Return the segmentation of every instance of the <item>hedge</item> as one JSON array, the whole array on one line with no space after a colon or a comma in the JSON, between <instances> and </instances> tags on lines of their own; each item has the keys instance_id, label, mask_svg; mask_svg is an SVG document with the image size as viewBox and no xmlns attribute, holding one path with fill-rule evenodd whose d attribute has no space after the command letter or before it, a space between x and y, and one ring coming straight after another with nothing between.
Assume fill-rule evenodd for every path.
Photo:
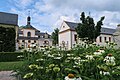
<instances>
[{"instance_id":1,"label":"hedge","mask_svg":"<svg viewBox=\"0 0 120 80\"><path fill-rule=\"evenodd\" d=\"M14 28L8 28L0 26L0 52L14 52L15 50L15 41L16 33Z\"/></svg>"},{"instance_id":2,"label":"hedge","mask_svg":"<svg viewBox=\"0 0 120 80\"><path fill-rule=\"evenodd\" d=\"M0 62L6 62L13 61L17 61L21 60L21 59L17 57L24 54L23 52L0 52Z\"/></svg>"}]
</instances>

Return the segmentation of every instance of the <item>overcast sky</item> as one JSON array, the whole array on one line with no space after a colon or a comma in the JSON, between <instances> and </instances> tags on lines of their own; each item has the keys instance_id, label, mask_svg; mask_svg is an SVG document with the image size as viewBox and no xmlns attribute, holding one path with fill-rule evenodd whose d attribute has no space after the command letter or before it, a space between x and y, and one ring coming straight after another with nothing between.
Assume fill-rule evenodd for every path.
<instances>
[{"instance_id":1,"label":"overcast sky","mask_svg":"<svg viewBox=\"0 0 120 80\"><path fill-rule=\"evenodd\" d=\"M0 0L0 12L5 12L18 14L19 18L18 24L19 26L26 25L26 18L28 15L28 11L30 11L30 15L32 19L31 22L32 25L36 28L42 32L47 32L51 33L55 28L59 28L60 27L63 20L74 22L79 22L80 14L81 12L85 12L86 16L87 14L88 16L90 11L90 16L94 18L95 21L97 21L99 20L101 16L105 16L104 24L103 27L115 28L118 26L116 25L120 23L120 0Z\"/></svg>"}]
</instances>

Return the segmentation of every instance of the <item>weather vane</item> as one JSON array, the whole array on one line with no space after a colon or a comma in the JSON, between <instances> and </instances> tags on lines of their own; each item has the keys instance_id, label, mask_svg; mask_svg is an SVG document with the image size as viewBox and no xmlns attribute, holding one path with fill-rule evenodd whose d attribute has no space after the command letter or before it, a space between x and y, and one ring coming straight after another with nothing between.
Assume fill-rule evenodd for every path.
<instances>
[{"instance_id":1,"label":"weather vane","mask_svg":"<svg viewBox=\"0 0 120 80\"><path fill-rule=\"evenodd\" d=\"M91 12L89 10L89 16L91 16Z\"/></svg>"}]
</instances>

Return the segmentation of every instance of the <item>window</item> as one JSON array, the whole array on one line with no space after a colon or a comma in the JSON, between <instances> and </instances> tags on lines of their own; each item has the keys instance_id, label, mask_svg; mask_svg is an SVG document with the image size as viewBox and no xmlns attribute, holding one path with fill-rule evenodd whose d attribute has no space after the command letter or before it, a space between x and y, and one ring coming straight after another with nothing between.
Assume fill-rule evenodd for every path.
<instances>
[{"instance_id":1,"label":"window","mask_svg":"<svg viewBox=\"0 0 120 80\"><path fill-rule=\"evenodd\" d=\"M102 42L102 37L99 37L99 41Z\"/></svg>"},{"instance_id":2,"label":"window","mask_svg":"<svg viewBox=\"0 0 120 80\"><path fill-rule=\"evenodd\" d=\"M19 40L16 41L19 43Z\"/></svg>"},{"instance_id":3,"label":"window","mask_svg":"<svg viewBox=\"0 0 120 80\"><path fill-rule=\"evenodd\" d=\"M29 43L32 41L28 40L28 44Z\"/></svg>"},{"instance_id":4,"label":"window","mask_svg":"<svg viewBox=\"0 0 120 80\"><path fill-rule=\"evenodd\" d=\"M50 42L48 41L44 41L44 44L48 44Z\"/></svg>"},{"instance_id":5,"label":"window","mask_svg":"<svg viewBox=\"0 0 120 80\"><path fill-rule=\"evenodd\" d=\"M34 43L36 43L36 40L34 40Z\"/></svg>"},{"instance_id":6,"label":"window","mask_svg":"<svg viewBox=\"0 0 120 80\"><path fill-rule=\"evenodd\" d=\"M22 42L25 42L25 40L22 40Z\"/></svg>"},{"instance_id":7,"label":"window","mask_svg":"<svg viewBox=\"0 0 120 80\"><path fill-rule=\"evenodd\" d=\"M111 37L109 37L109 42L111 42Z\"/></svg>"},{"instance_id":8,"label":"window","mask_svg":"<svg viewBox=\"0 0 120 80\"><path fill-rule=\"evenodd\" d=\"M104 39L105 43L107 40L107 38L105 36Z\"/></svg>"},{"instance_id":9,"label":"window","mask_svg":"<svg viewBox=\"0 0 120 80\"><path fill-rule=\"evenodd\" d=\"M65 26L62 27L65 28Z\"/></svg>"},{"instance_id":10,"label":"window","mask_svg":"<svg viewBox=\"0 0 120 80\"><path fill-rule=\"evenodd\" d=\"M77 35L74 35L74 41L77 41Z\"/></svg>"},{"instance_id":11,"label":"window","mask_svg":"<svg viewBox=\"0 0 120 80\"><path fill-rule=\"evenodd\" d=\"M29 37L31 37L31 32L28 32L27 35Z\"/></svg>"}]
</instances>

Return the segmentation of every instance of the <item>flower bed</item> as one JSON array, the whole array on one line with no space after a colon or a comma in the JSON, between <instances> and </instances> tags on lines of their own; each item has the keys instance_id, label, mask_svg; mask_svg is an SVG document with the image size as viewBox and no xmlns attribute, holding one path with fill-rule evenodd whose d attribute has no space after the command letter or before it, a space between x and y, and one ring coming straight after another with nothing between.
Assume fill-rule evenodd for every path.
<instances>
[{"instance_id":1,"label":"flower bed","mask_svg":"<svg viewBox=\"0 0 120 80\"><path fill-rule=\"evenodd\" d=\"M115 50L117 49L111 48L101 47L93 45L83 46L85 47L78 45L80 46L77 46L71 50L69 51L61 50L54 48L46 48L39 51L28 52L25 58L24 62L24 66L17 70L18 74L20 74L24 79L29 80L119 80L120 78L120 61L119 63L120 57L120 50Z\"/></svg>"}]
</instances>

